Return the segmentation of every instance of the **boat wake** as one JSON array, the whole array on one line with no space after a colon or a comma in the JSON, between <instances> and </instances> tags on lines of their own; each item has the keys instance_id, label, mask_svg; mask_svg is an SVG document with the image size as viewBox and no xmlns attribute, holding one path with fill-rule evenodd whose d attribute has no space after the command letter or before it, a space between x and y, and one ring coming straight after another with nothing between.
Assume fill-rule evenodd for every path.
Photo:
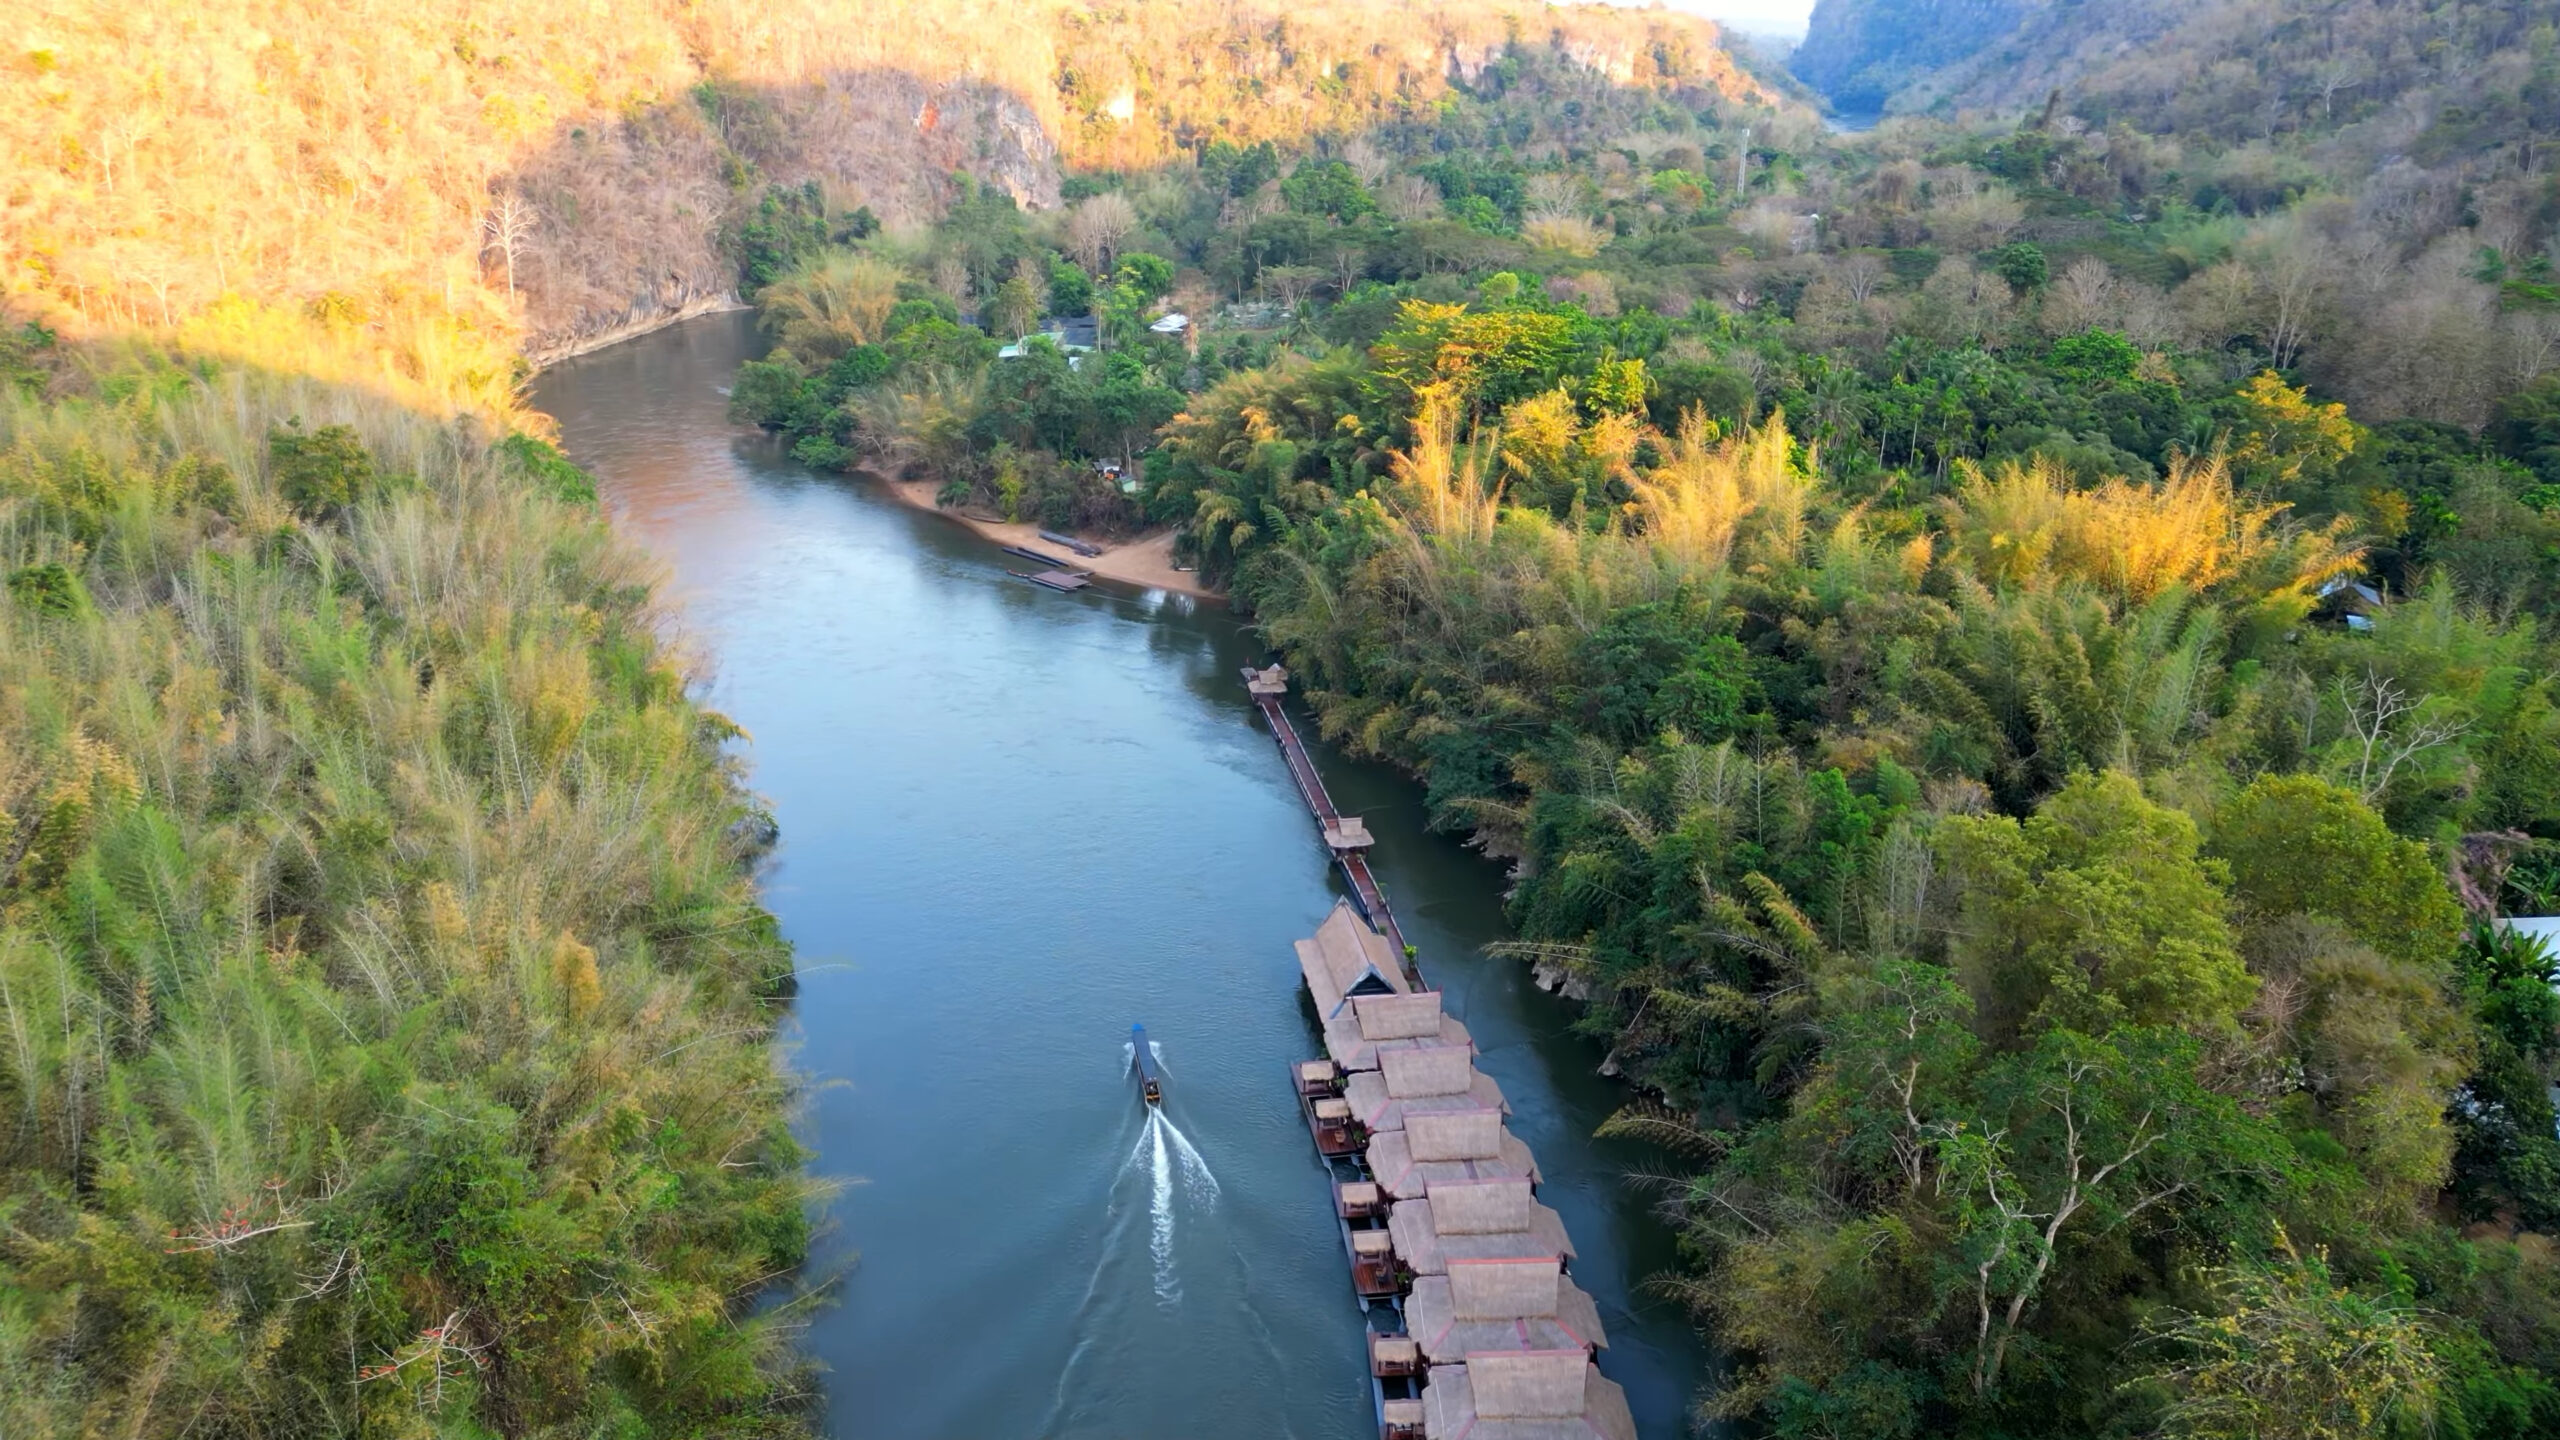
<instances>
[{"instance_id":1,"label":"boat wake","mask_svg":"<svg viewBox=\"0 0 2560 1440\"><path fill-rule=\"evenodd\" d=\"M1219 1183L1194 1145L1159 1109L1150 1108L1142 1134L1124 1166L1124 1172L1144 1171L1148 1187L1149 1247L1153 1268L1153 1288L1159 1301L1169 1306L1178 1302L1181 1294L1175 1261L1176 1208L1178 1195L1203 1208L1214 1206L1220 1197Z\"/></svg>"}]
</instances>

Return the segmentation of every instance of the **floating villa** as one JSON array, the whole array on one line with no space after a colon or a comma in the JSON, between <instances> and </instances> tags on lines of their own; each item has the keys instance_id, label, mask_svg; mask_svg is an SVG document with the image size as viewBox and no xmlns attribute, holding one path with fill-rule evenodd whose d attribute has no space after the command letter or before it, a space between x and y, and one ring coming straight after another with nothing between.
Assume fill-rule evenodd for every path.
<instances>
[{"instance_id":1,"label":"floating villa","mask_svg":"<svg viewBox=\"0 0 2560 1440\"><path fill-rule=\"evenodd\" d=\"M1637 1440L1624 1391L1599 1371L1594 1357L1607 1343L1596 1302L1566 1273L1574 1252L1559 1214L1535 1198L1539 1177L1533 1155L1507 1128L1508 1106L1497 1083L1476 1068L1472 1037L1422 980L1365 859L1371 836L1359 820L1340 816L1282 707L1287 673L1276 666L1244 672L1250 693L1271 725L1323 839L1358 901L1338 901L1314 934L1294 946L1327 1054L1294 1066L1292 1081L1318 1152L1333 1172L1332 1199L1356 1296L1368 1318L1373 1396L1382 1440Z\"/></svg>"}]
</instances>

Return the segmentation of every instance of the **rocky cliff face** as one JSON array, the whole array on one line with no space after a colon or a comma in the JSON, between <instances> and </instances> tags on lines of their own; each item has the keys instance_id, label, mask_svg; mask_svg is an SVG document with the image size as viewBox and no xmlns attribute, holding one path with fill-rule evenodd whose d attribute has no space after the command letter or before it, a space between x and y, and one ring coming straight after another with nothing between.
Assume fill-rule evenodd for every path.
<instances>
[{"instance_id":1,"label":"rocky cliff face","mask_svg":"<svg viewBox=\"0 0 2560 1440\"><path fill-rule=\"evenodd\" d=\"M358 25L313 0L69 0L26 34L0 90L0 152L15 159L0 207L0 308L77 333L203 329L191 342L226 354L291 341L297 315L332 327L329 344L380 348L400 375L495 370L455 354L520 347L548 356L720 301L737 283L723 235L754 214L768 185L819 187L831 208L865 205L889 222L936 214L960 170L1034 208L1054 204L1067 166L1145 173L1216 139L1296 145L1418 118L1516 45L1552 48L1605 84L1657 89L1691 110L1719 98L1765 98L1701 17L1527 0L514 0L403 0Z\"/></svg>"},{"instance_id":2,"label":"rocky cliff face","mask_svg":"<svg viewBox=\"0 0 2560 1440\"><path fill-rule=\"evenodd\" d=\"M737 263L721 244L723 226L758 197L754 187L734 191L725 173L745 159L759 178L790 187L814 180L840 203L861 202L891 224L933 216L948 201L954 172L966 171L1032 209L1056 205L1064 162L1040 116L1013 90L975 80L936 81L893 68L820 76L803 85L731 94L707 109L689 102L595 130L530 157L506 183L540 204L545 228L520 277L529 355L539 363L734 299Z\"/></svg>"}]
</instances>

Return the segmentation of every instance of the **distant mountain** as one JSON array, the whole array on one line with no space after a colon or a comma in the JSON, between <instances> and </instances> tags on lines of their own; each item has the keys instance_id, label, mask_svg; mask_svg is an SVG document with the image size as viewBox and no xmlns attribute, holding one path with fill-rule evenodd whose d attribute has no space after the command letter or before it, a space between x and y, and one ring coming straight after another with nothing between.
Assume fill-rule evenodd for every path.
<instances>
[{"instance_id":1,"label":"distant mountain","mask_svg":"<svg viewBox=\"0 0 2560 1440\"><path fill-rule=\"evenodd\" d=\"M1826 96L1838 111L1854 114L1879 113L1900 95L1975 58L1987 46L2010 36L2040 0L1817 0L1806 37L1791 59L1792 72Z\"/></svg>"},{"instance_id":2,"label":"distant mountain","mask_svg":"<svg viewBox=\"0 0 2560 1440\"><path fill-rule=\"evenodd\" d=\"M2238 141L2332 132L2379 119L2397 141L2479 151L2560 123L2560 50L2550 38L2550 7L2504 0L1819 0L1791 68L1845 113L2025 109L2060 91L2064 108L2092 122Z\"/></svg>"}]
</instances>

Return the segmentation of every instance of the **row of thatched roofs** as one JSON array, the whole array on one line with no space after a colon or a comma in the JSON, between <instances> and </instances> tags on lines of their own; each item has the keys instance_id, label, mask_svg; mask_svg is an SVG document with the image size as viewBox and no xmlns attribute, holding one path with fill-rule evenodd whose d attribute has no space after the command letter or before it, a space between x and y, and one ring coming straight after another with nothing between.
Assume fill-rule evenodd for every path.
<instances>
[{"instance_id":1,"label":"row of thatched roofs","mask_svg":"<svg viewBox=\"0 0 2560 1440\"><path fill-rule=\"evenodd\" d=\"M1366 1166L1391 1204L1388 1230L1396 1256L1415 1277L1404 1311L1410 1336L1428 1366L1419 1419L1427 1440L1635 1440L1636 1432L1622 1389L1599 1372L1592 1355L1607 1344L1595 1302L1564 1271L1573 1252L1559 1215L1534 1197L1539 1171L1527 1147L1506 1129L1507 1105L1496 1082L1476 1069L1474 1046L1464 1025L1444 1012L1441 993L1415 984L1391 944L1340 901L1313 937L1297 942L1297 953L1353 1118L1367 1130Z\"/></svg>"}]
</instances>

